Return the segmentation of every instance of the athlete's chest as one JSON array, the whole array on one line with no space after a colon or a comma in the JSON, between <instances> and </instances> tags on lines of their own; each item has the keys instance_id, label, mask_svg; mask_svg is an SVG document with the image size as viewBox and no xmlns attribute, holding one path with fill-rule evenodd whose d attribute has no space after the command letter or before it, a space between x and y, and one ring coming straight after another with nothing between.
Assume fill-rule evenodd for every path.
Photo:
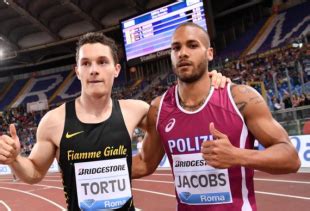
<instances>
[{"instance_id":1,"label":"athlete's chest","mask_svg":"<svg viewBox=\"0 0 310 211\"><path fill-rule=\"evenodd\" d=\"M117 122L104 122L106 123L94 124L81 124L71 125L70 127L66 126L63 135L60 146L60 151L62 158L71 163L87 161L95 160L108 159L118 158L125 157L131 152L131 141L127 131L125 127L121 127Z\"/></svg>"},{"instance_id":2,"label":"athlete's chest","mask_svg":"<svg viewBox=\"0 0 310 211\"><path fill-rule=\"evenodd\" d=\"M159 126L159 132L162 139L166 148L169 152L173 154L177 154L189 152L199 152L201 147L202 142L214 139L211 134L210 136L209 129L209 123L213 120L202 115L189 115L178 112L176 115L170 115L161 122Z\"/></svg>"},{"instance_id":3,"label":"athlete's chest","mask_svg":"<svg viewBox=\"0 0 310 211\"><path fill-rule=\"evenodd\" d=\"M215 138L210 133L209 127L212 122L217 129L228 136L233 144L237 146L239 145L240 134L243 126L243 122L236 113L230 112L229 110L221 109L216 106L205 106L207 107L196 113L185 113L177 109L170 113L166 112L163 110L159 119L158 130L161 137L164 143L165 148L171 153L174 154L193 153L200 152L202 142L213 140Z\"/></svg>"}]
</instances>

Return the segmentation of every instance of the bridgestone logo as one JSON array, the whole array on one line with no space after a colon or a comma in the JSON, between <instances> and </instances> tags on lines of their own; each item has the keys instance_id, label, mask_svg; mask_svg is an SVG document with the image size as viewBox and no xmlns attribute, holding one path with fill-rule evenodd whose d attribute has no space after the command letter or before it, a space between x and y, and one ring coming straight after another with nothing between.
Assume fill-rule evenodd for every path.
<instances>
[{"instance_id":1,"label":"bridgestone logo","mask_svg":"<svg viewBox=\"0 0 310 211\"><path fill-rule=\"evenodd\" d=\"M116 165L114 166L101 167L95 168L83 168L79 169L78 174L79 175L85 175L96 174L112 172L123 171L125 170L125 165Z\"/></svg>"}]
</instances>

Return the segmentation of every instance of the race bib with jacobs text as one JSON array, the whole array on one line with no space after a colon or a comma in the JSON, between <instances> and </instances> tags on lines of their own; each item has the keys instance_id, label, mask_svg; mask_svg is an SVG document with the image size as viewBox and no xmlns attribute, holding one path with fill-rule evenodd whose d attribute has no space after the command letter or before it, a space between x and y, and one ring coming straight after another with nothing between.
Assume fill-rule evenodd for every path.
<instances>
[{"instance_id":1,"label":"race bib with jacobs text","mask_svg":"<svg viewBox=\"0 0 310 211\"><path fill-rule=\"evenodd\" d=\"M120 159L115 159L89 162L75 163L75 169L76 183L78 199L79 206L81 210L92 210L115 209L121 208L132 196L129 176L127 163L125 158L118 158Z\"/></svg>"},{"instance_id":2,"label":"race bib with jacobs text","mask_svg":"<svg viewBox=\"0 0 310 211\"><path fill-rule=\"evenodd\" d=\"M181 202L182 203L192 205L204 205L217 204L232 203L232 199L229 180L228 171L227 169L216 169L208 165L206 161L202 158L202 153L196 153L194 154L190 154L172 155L173 163L174 179L177 193Z\"/></svg>"}]
</instances>

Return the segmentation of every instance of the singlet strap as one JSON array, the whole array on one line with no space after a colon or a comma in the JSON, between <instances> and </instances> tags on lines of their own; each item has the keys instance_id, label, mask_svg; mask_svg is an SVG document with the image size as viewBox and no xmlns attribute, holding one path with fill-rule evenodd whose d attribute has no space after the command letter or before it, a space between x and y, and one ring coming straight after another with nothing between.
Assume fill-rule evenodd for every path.
<instances>
[{"instance_id":1,"label":"singlet strap","mask_svg":"<svg viewBox=\"0 0 310 211\"><path fill-rule=\"evenodd\" d=\"M72 123L72 121L76 121L77 119L75 107L75 100L71 100L71 101L66 102L65 107L65 117L66 125Z\"/></svg>"}]
</instances>

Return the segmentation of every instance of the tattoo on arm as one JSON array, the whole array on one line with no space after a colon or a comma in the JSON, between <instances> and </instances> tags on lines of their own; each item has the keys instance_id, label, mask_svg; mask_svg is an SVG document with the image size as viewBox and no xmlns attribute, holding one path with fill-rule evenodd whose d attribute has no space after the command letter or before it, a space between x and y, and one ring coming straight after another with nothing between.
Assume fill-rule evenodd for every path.
<instances>
[{"instance_id":1,"label":"tattoo on arm","mask_svg":"<svg viewBox=\"0 0 310 211\"><path fill-rule=\"evenodd\" d=\"M263 103L264 101L262 99L261 100L259 96L254 96L256 97L250 97L249 101L253 102L255 104Z\"/></svg>"},{"instance_id":2,"label":"tattoo on arm","mask_svg":"<svg viewBox=\"0 0 310 211\"><path fill-rule=\"evenodd\" d=\"M252 103L255 104L259 104L264 102L261 97L256 95L251 89L250 87L244 86L239 86L235 84L231 86L231 90L232 96L240 112L243 112L245 108L247 105ZM240 101L240 99L236 99L236 96L240 96L238 95L245 96L249 96L245 98L243 96L242 99L244 99ZM233 89L238 88L235 90Z\"/></svg>"}]
</instances>

